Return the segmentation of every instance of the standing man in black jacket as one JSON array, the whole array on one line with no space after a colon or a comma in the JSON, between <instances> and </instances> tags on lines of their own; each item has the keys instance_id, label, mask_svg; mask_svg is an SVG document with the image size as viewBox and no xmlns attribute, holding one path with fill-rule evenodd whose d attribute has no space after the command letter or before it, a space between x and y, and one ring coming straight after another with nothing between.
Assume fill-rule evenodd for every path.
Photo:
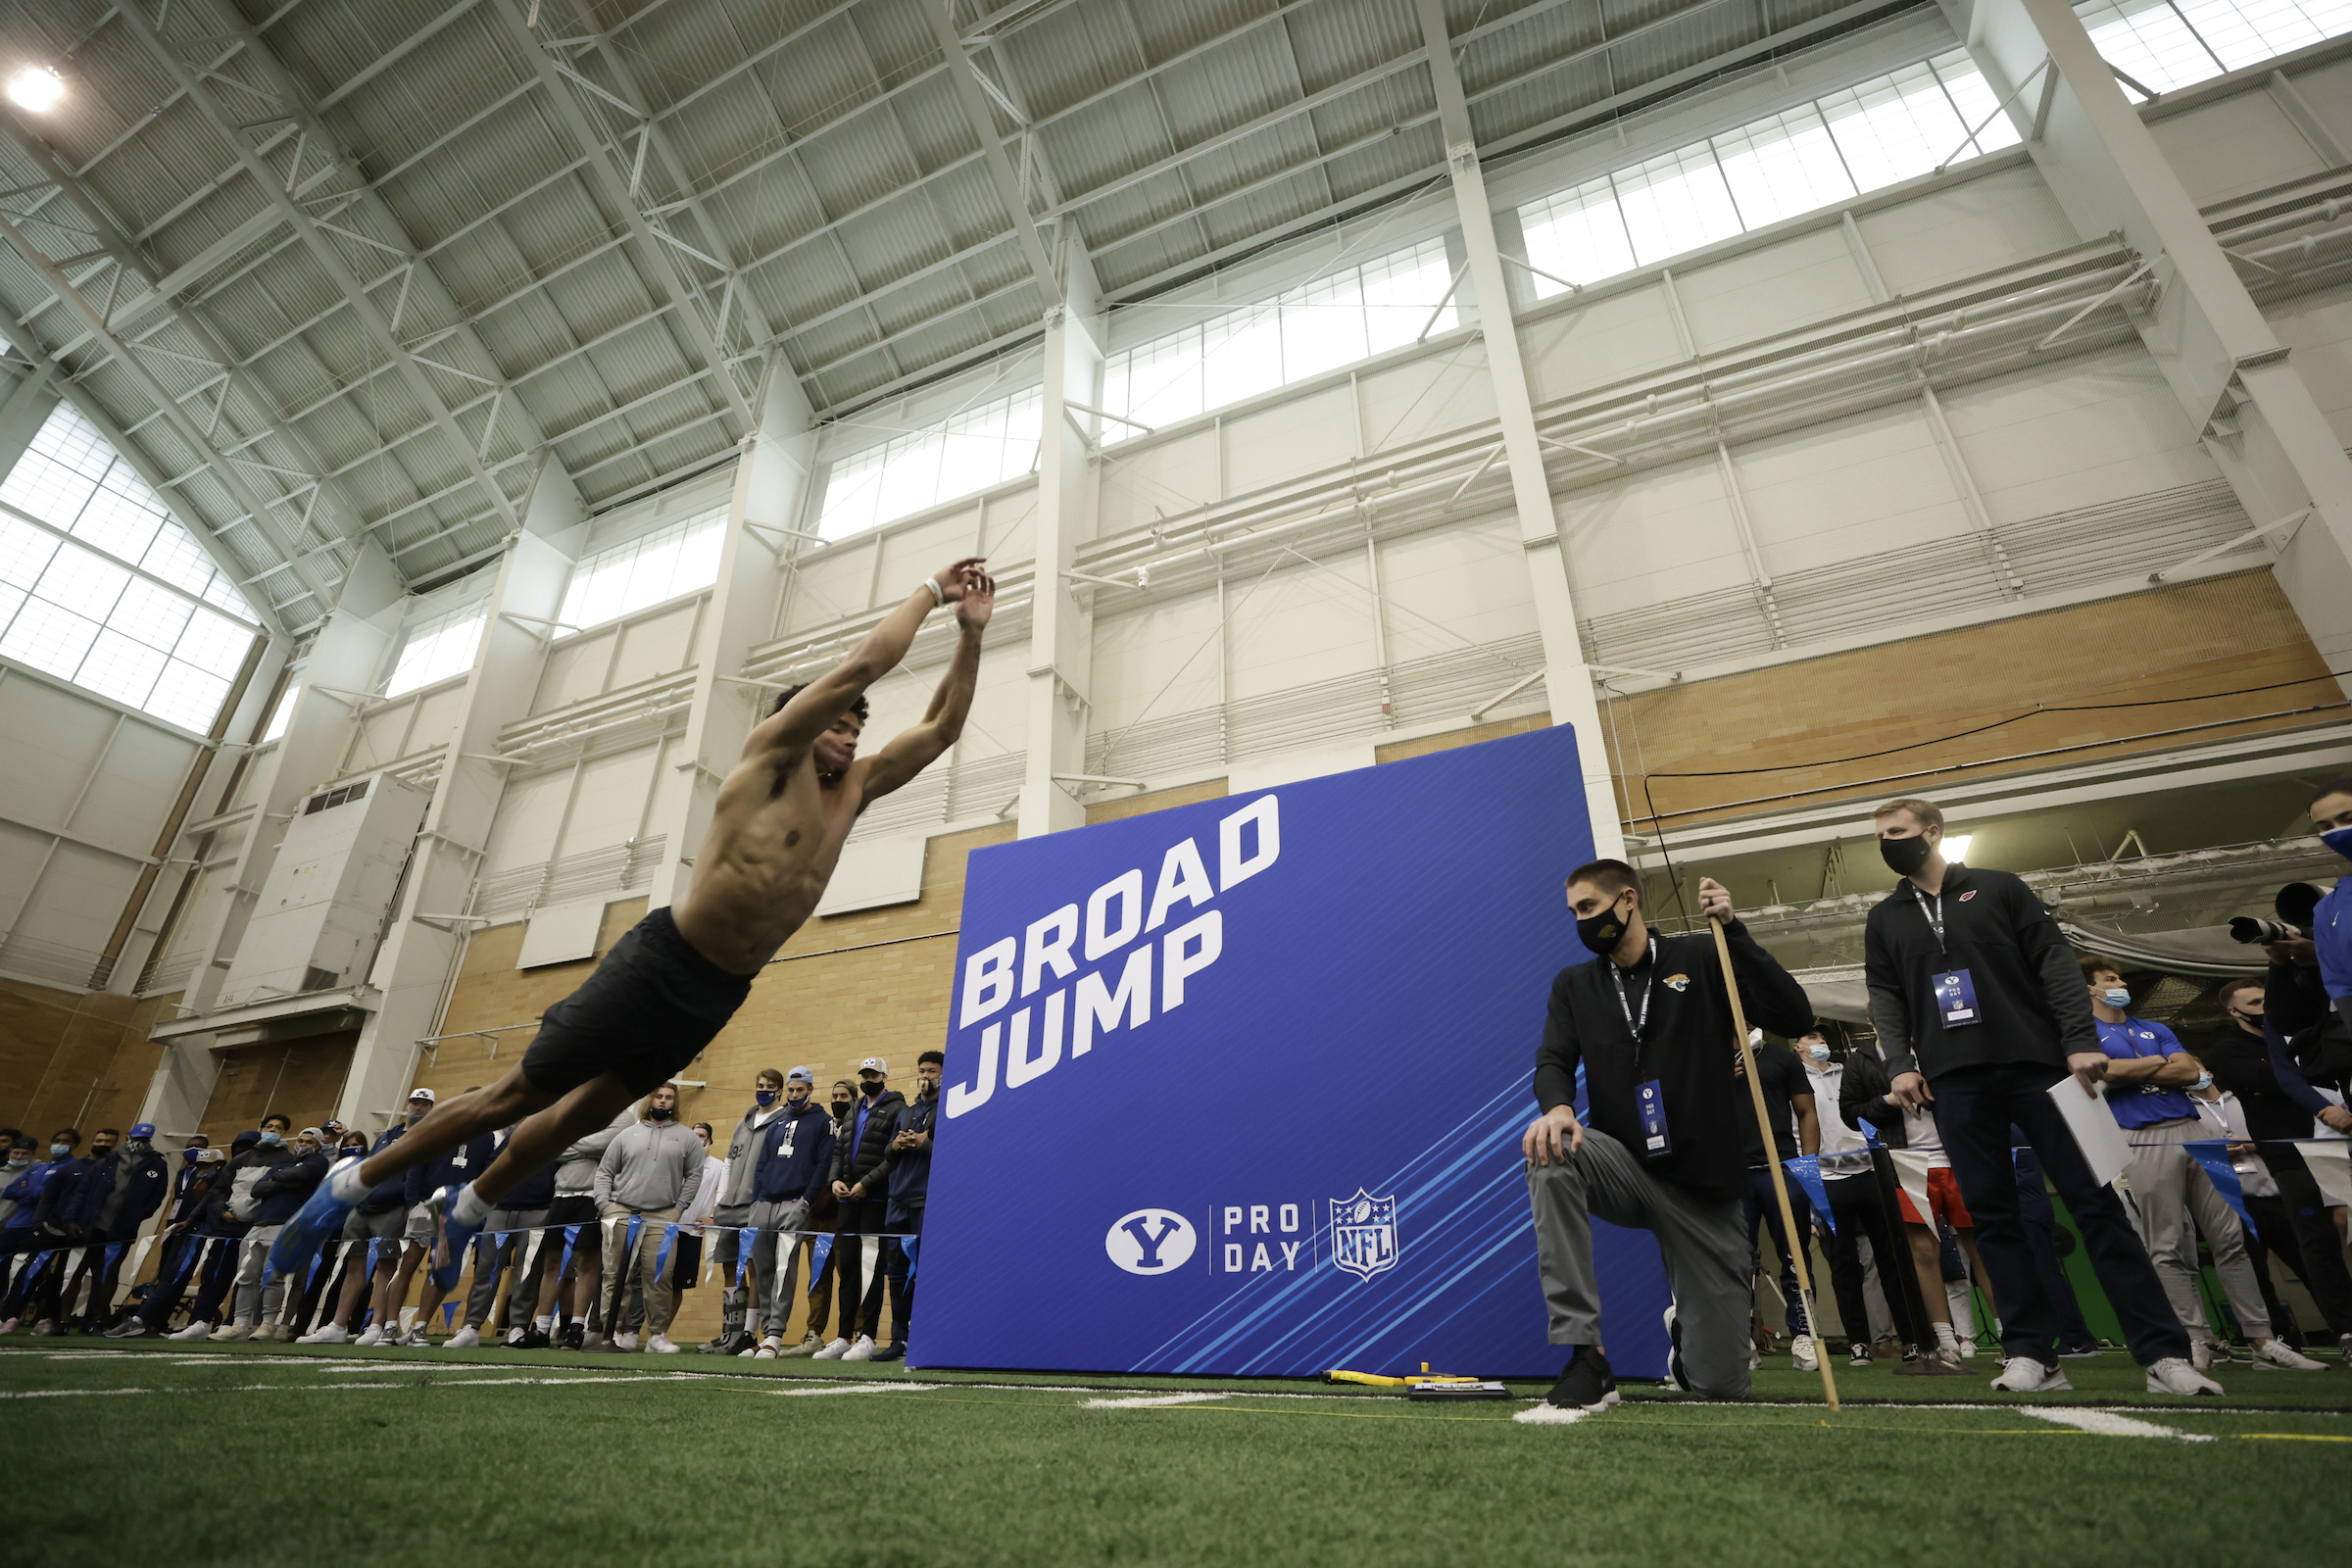
<instances>
[{"instance_id":1,"label":"standing man in black jacket","mask_svg":"<svg viewBox=\"0 0 2352 1568\"><path fill-rule=\"evenodd\" d=\"M884 1238L881 1266L887 1280L893 1320L893 1341L873 1358L887 1361L905 1359L911 1319L912 1281L919 1250L913 1246L922 1228L944 1066L944 1053L931 1049L917 1056L917 1095L907 1105L889 1154L887 1226L890 1234Z\"/></svg>"},{"instance_id":2,"label":"standing man in black jacket","mask_svg":"<svg viewBox=\"0 0 2352 1568\"><path fill-rule=\"evenodd\" d=\"M881 1189L889 1154L906 1109L905 1096L887 1087L888 1063L881 1057L868 1057L858 1065L860 1095L835 1147L833 1192L840 1204L833 1269L839 1283L840 1319L836 1338L811 1358L867 1361L875 1354L884 1281L878 1265L887 1219L887 1194Z\"/></svg>"},{"instance_id":3,"label":"standing man in black jacket","mask_svg":"<svg viewBox=\"0 0 2352 1568\"><path fill-rule=\"evenodd\" d=\"M1870 1004L1897 1104L1930 1104L1977 1233L1978 1248L2002 1309L2003 1370L1991 1387L2016 1394L2071 1390L2057 1359L2060 1320L2039 1276L2021 1208L2010 1149L2013 1124L2036 1152L2082 1233L2084 1247L2151 1393L2219 1395L2223 1390L2192 1367L2188 1340L2119 1197L2095 1178L2047 1090L2071 1074L2087 1096L2107 1067L2077 958L2053 918L2020 877L1945 861L1940 852L1944 816L1933 803L1906 797L1873 813L1884 860L1903 878L1866 919L1865 963Z\"/></svg>"},{"instance_id":4,"label":"standing man in black jacket","mask_svg":"<svg viewBox=\"0 0 2352 1568\"><path fill-rule=\"evenodd\" d=\"M1522 1137L1551 1342L1576 1348L1547 1400L1556 1407L1592 1411L1615 1401L1614 1380L1600 1348L1600 1300L1592 1255L1590 1215L1656 1234L1672 1291L1670 1378L1678 1388L1722 1400L1747 1397L1753 1294L1742 1203L1748 1189L1746 1139L1754 1118L1749 1090L1733 1069L1739 1059L1731 1003L1710 934L1653 935L1643 917L1638 874L1621 860L1596 860L1571 873L1565 891L1581 942L1600 958L1563 968L1554 978L1533 1084L1542 1113ZM1813 1019L1803 988L1746 934L1723 886L1700 879L1700 913L1723 921L1745 1016L1775 1034L1799 1035ZM1580 1062L1587 1078L1589 1128L1574 1111Z\"/></svg>"}]
</instances>

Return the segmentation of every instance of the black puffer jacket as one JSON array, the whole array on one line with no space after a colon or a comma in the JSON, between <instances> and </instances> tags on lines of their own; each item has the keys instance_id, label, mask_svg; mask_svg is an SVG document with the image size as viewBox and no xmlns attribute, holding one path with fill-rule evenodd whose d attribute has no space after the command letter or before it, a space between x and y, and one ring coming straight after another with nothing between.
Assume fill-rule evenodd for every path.
<instances>
[{"instance_id":1,"label":"black puffer jacket","mask_svg":"<svg viewBox=\"0 0 2352 1568\"><path fill-rule=\"evenodd\" d=\"M1907 1140L1904 1111L1886 1101L1891 1085L1883 1060L1870 1049L1858 1048L1850 1052L1843 1060L1839 1094L1839 1112L1850 1127L1866 1119L1888 1148L1906 1148Z\"/></svg>"},{"instance_id":2,"label":"black puffer jacket","mask_svg":"<svg viewBox=\"0 0 2352 1568\"><path fill-rule=\"evenodd\" d=\"M891 1143L902 1125L906 1103L904 1094L888 1089L875 1100L866 1120L862 1139L856 1135L857 1108L842 1125L834 1155L833 1180L855 1187L880 1171L888 1162ZM886 1196L879 1183L869 1185L864 1200L880 1200Z\"/></svg>"}]
</instances>

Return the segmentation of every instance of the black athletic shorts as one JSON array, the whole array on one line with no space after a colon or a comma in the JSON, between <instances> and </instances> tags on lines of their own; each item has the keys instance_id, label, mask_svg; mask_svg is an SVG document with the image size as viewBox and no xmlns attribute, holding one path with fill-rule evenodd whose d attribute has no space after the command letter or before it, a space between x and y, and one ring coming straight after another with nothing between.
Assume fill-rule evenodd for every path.
<instances>
[{"instance_id":1,"label":"black athletic shorts","mask_svg":"<svg viewBox=\"0 0 2352 1568\"><path fill-rule=\"evenodd\" d=\"M729 1020L748 995L753 977L727 972L694 950L678 933L670 908L655 908L612 947L581 988L546 1011L537 1035L521 1060L521 1071L534 1088L559 1096L606 1073L615 1073L635 1095L647 1095L688 1064Z\"/></svg>"},{"instance_id":2,"label":"black athletic shorts","mask_svg":"<svg viewBox=\"0 0 2352 1568\"><path fill-rule=\"evenodd\" d=\"M543 1224L551 1230L576 1225L595 1226L599 1223L599 1212L593 1197L585 1195L557 1197L552 1201Z\"/></svg>"}]
</instances>

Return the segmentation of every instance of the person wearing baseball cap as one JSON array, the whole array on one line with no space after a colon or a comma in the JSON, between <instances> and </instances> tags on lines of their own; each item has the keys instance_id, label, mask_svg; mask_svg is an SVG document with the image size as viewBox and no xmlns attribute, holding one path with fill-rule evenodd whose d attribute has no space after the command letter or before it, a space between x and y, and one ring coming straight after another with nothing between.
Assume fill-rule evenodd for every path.
<instances>
[{"instance_id":1,"label":"person wearing baseball cap","mask_svg":"<svg viewBox=\"0 0 2352 1568\"><path fill-rule=\"evenodd\" d=\"M832 1189L840 1206L834 1269L839 1285L840 1316L837 1337L814 1354L815 1359L870 1360L875 1355L884 1282L879 1262L888 1205L881 1180L907 1105L903 1094L888 1088L888 1062L880 1056L868 1056L858 1065L860 1096L836 1146Z\"/></svg>"},{"instance_id":2,"label":"person wearing baseball cap","mask_svg":"<svg viewBox=\"0 0 2352 1568\"><path fill-rule=\"evenodd\" d=\"M136 1237L148 1217L161 1207L172 1189L168 1161L152 1147L156 1129L150 1121L133 1124L121 1146L94 1154L74 1195L71 1222L75 1227L82 1249L64 1300L71 1302L84 1276L96 1275L83 1333L101 1335L108 1330L117 1282L127 1248L109 1253L110 1250Z\"/></svg>"},{"instance_id":3,"label":"person wearing baseball cap","mask_svg":"<svg viewBox=\"0 0 2352 1568\"><path fill-rule=\"evenodd\" d=\"M719 1173L719 1189L712 1213L718 1268L725 1283L722 1298L722 1320L718 1335L698 1348L702 1352L734 1355L756 1347L756 1337L746 1326L754 1278L742 1233L754 1225L754 1184L766 1128L784 1113L785 1075L770 1065L755 1074L754 1104L746 1109L731 1133Z\"/></svg>"},{"instance_id":4,"label":"person wearing baseball cap","mask_svg":"<svg viewBox=\"0 0 2352 1568\"><path fill-rule=\"evenodd\" d=\"M402 1251L399 1242L408 1226L405 1173L392 1176L367 1193L345 1216L339 1234L320 1246L331 1246L334 1240L368 1243L350 1255L358 1262L345 1268L341 1295L326 1321L294 1342L307 1345L339 1345L355 1340L351 1327L371 1290L379 1312L376 1321L357 1336L357 1343L370 1348L387 1342L381 1309L389 1296ZM374 1141L369 1155L387 1149L432 1109L435 1098L431 1089L420 1087L411 1093L402 1116ZM373 1257L372 1271L366 1259Z\"/></svg>"}]
</instances>

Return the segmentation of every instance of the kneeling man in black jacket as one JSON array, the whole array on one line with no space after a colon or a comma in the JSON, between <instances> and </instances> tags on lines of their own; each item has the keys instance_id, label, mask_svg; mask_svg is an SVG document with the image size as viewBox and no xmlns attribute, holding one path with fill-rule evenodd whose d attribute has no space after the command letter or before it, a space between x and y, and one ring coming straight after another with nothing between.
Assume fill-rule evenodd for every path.
<instances>
[{"instance_id":1,"label":"kneeling man in black jacket","mask_svg":"<svg viewBox=\"0 0 2352 1568\"><path fill-rule=\"evenodd\" d=\"M1616 1402L1614 1381L1600 1348L1600 1300L1592 1255L1590 1215L1656 1235L1672 1291L1670 1378L1678 1388L1715 1398L1747 1397L1752 1288L1742 1200L1748 1188L1745 1127L1754 1117L1747 1086L1733 1072L1738 1056L1733 1013L1711 934L1655 935L1644 922L1638 874L1625 862L1601 859L1579 868L1567 879L1566 896L1581 941L1599 958L1563 968L1554 979L1533 1084L1542 1113L1523 1137L1551 1342L1576 1347L1548 1399L1556 1407L1592 1411ZM1700 912L1724 923L1745 1017L1769 1031L1793 1038L1811 1023L1811 1005L1801 986L1746 934L1723 886L1700 879ZM1580 1061L1587 1079L1589 1128L1573 1109Z\"/></svg>"}]
</instances>

